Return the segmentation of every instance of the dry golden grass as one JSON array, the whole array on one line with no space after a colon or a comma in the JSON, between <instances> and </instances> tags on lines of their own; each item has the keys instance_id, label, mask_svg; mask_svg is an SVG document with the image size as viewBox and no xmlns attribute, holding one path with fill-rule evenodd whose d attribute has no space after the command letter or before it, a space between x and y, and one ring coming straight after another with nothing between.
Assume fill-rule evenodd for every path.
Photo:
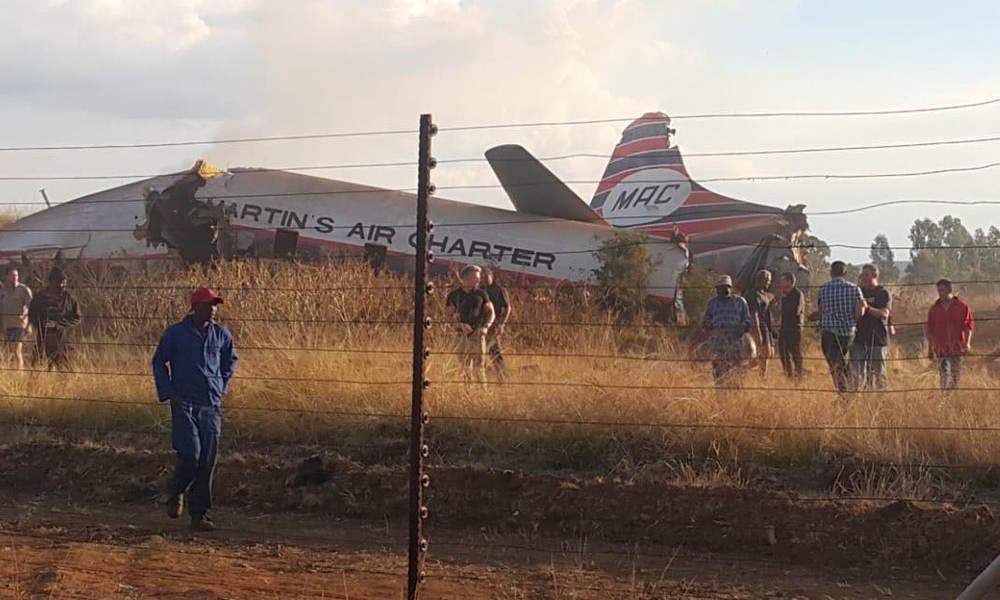
<instances>
[{"instance_id":1,"label":"dry golden grass","mask_svg":"<svg viewBox=\"0 0 1000 600\"><path fill-rule=\"evenodd\" d=\"M945 395L937 391L867 395L843 401L834 394L810 391L832 389L823 361L809 360L810 375L797 388L784 380L776 360L766 378L755 373L746 377L744 390L714 390L707 364L648 360L686 358L688 345L681 332L656 325L640 327L582 327L569 324L581 321L611 323L611 318L579 291L531 293L519 289L514 295L518 310L506 337L511 385L465 385L450 350L453 338L441 324L443 293L433 295L430 310L439 324L432 326L429 405L436 462L561 471L625 478L670 476L697 480L684 470L707 461L728 470L748 461L778 464L824 461L832 456L911 464L994 464L1000 462L1000 435L969 429L999 425L1000 410L991 391ZM402 458L408 418L377 419L349 415L282 412L286 409L407 415L410 401L410 294L406 277L375 274L358 264L302 265L263 263L229 263L209 272L154 265L131 269L78 265L71 267L72 281L86 315L95 316L78 329L73 371L138 374L5 373L0 380L1 417L106 429L166 427L169 413L156 403L148 363L161 328L184 315L187 291L204 283L224 290L226 301L222 316L236 337L242 360L227 406L227 433L281 441L326 442L348 446L395 444ZM934 389L938 379L925 361L896 361L890 366L893 387ZM919 469L850 485L862 491L930 489ZM969 368L963 385L983 388L997 386L984 368ZM606 426L508 422L500 419L606 422ZM898 319L919 320L925 298L913 299L911 313ZM965 431L906 429L849 429L926 427L961 428ZM613 357L533 356L529 354L593 354ZM44 400L49 397L87 399L97 402ZM807 356L819 357L818 344L810 343ZM691 427L639 427L644 422ZM97 345L93 342L129 343L134 346ZM651 386L659 389L618 388L614 386Z\"/></svg>"}]
</instances>

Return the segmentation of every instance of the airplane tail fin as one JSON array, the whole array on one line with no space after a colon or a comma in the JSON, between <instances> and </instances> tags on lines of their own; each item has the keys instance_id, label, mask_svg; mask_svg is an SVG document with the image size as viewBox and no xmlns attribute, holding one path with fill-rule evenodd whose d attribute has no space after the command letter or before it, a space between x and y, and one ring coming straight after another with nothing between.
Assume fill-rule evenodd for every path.
<instances>
[{"instance_id":1,"label":"airplane tail fin","mask_svg":"<svg viewBox=\"0 0 1000 600\"><path fill-rule=\"evenodd\" d=\"M666 113L647 113L627 126L608 163L591 203L591 208L613 226L641 230L651 234L663 236L680 233L689 238L699 240L693 249L696 254L716 251L735 245L752 247L764 236L773 232L786 234L805 228L804 216L775 207L742 201L710 191L690 177L678 146L671 147L671 137L675 132Z\"/></svg>"},{"instance_id":2,"label":"airplane tail fin","mask_svg":"<svg viewBox=\"0 0 1000 600\"><path fill-rule=\"evenodd\" d=\"M675 132L670 127L670 119L665 113L656 112L645 114L627 126L614 150L589 206L614 226L626 228L644 228L662 221L682 206L692 193L692 183L684 167L679 151L670 147L670 136Z\"/></svg>"}]
</instances>

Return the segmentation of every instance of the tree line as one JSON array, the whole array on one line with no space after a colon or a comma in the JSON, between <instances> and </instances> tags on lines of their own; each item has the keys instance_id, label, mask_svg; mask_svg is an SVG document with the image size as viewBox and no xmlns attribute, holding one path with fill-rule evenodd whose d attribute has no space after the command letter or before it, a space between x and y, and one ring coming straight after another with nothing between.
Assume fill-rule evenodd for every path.
<instances>
[{"instance_id":1,"label":"tree line","mask_svg":"<svg viewBox=\"0 0 1000 600\"><path fill-rule=\"evenodd\" d=\"M959 218L947 215L936 222L928 218L915 220L911 227L908 235L910 247L907 260L900 261L886 235L881 233L875 236L870 246L870 262L879 268L882 280L888 282L929 282L945 276L955 280L1000 280L1000 229L996 226L980 227L970 231ZM814 272L825 272L830 260L830 249L825 242L814 237L807 240L810 245L810 270ZM851 274L859 271L861 265L851 265Z\"/></svg>"}]
</instances>

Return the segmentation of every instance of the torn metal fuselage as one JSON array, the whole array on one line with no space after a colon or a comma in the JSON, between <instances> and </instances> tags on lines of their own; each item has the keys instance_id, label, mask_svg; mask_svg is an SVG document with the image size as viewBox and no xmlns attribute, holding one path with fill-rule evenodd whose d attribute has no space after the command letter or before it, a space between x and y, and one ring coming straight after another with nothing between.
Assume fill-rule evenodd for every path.
<instances>
[{"instance_id":1,"label":"torn metal fuselage","mask_svg":"<svg viewBox=\"0 0 1000 600\"><path fill-rule=\"evenodd\" d=\"M228 216L223 202L214 205L211 199L198 199L195 194L219 171L207 167L207 163L198 162L195 168L173 184L160 191L151 189L144 190L144 197L146 221L136 227L136 238L145 240L148 247L156 248L162 246L175 250L184 262L189 264L204 263L223 256L220 247L221 234L228 226Z\"/></svg>"}]
</instances>

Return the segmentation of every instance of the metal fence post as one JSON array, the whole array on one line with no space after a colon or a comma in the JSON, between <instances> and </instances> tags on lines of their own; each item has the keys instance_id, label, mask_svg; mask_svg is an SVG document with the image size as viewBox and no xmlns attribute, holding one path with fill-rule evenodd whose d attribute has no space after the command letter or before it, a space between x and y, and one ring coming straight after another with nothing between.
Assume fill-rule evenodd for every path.
<instances>
[{"instance_id":1,"label":"metal fence post","mask_svg":"<svg viewBox=\"0 0 1000 600\"><path fill-rule=\"evenodd\" d=\"M428 544L423 527L428 514L424 501L424 490L431 482L424 470L424 460L430 452L424 440L424 428L429 418L423 407L423 394L429 383L425 375L425 361L430 353L424 342L424 333L429 328L430 320L426 315L426 295L433 290L427 279L427 268L430 257L428 251L428 236L431 226L428 216L428 198L434 189L430 181L430 171L435 164L430 155L431 137L437 132L430 114L420 116L418 163L418 175L414 286L413 357L409 486L410 486L409 513L408 600L416 600L425 575L423 569Z\"/></svg>"}]
</instances>

